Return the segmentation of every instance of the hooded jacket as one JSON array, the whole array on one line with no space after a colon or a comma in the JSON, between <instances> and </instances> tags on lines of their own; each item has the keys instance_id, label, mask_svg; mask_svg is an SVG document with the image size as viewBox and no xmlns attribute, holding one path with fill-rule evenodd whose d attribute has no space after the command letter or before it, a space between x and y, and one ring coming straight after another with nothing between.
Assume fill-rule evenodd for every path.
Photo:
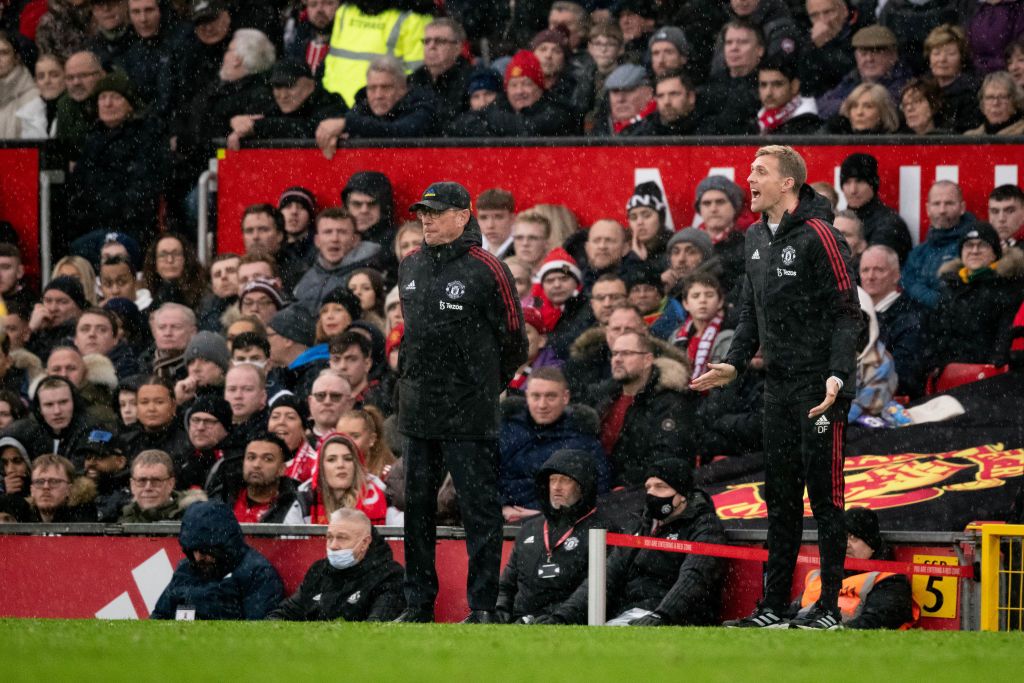
<instances>
[{"instance_id":1,"label":"hooded jacket","mask_svg":"<svg viewBox=\"0 0 1024 683\"><path fill-rule=\"evenodd\" d=\"M612 551L607 561L606 589L609 614L619 614L631 608L639 608L656 612L670 625L705 625L718 624L721 604L721 589L727 572L724 559L696 554L688 554L621 547ZM725 533L709 494L695 488L687 497L687 507L680 515L656 526L652 531L653 522L645 515L633 534L665 539L709 543L725 543ZM581 624L586 622L588 585L585 580L567 601L551 613L557 623Z\"/></svg>"},{"instance_id":2,"label":"hooded jacket","mask_svg":"<svg viewBox=\"0 0 1024 683\"><path fill-rule=\"evenodd\" d=\"M939 271L944 263L958 258L961 238L975 220L973 214L965 213L956 225L947 229L929 228L926 240L912 249L901 271L901 284L907 295L917 303L929 309L936 309L940 295L940 280Z\"/></svg>"},{"instance_id":3,"label":"hooded jacket","mask_svg":"<svg viewBox=\"0 0 1024 683\"><path fill-rule=\"evenodd\" d=\"M763 350L767 392L778 398L821 398L827 378L834 376L843 381L842 396L851 397L856 388L855 369L862 321L849 248L841 234L831 226L832 213L829 201L804 184L799 193L799 203L792 213L786 211L774 237L767 224L767 215L746 232L746 275L737 328L725 362L742 371L760 346Z\"/></svg>"},{"instance_id":4,"label":"hooded jacket","mask_svg":"<svg viewBox=\"0 0 1024 683\"><path fill-rule=\"evenodd\" d=\"M177 489L184 488L183 481L177 481L178 477L185 462L194 450L188 438L187 431L181 426L181 422L177 418L172 418L171 422L159 429L151 431L143 428L140 423L138 429L129 433L124 436L126 454L130 460L144 450L155 449L161 450L170 455L174 464Z\"/></svg>"},{"instance_id":5,"label":"hooded jacket","mask_svg":"<svg viewBox=\"0 0 1024 683\"><path fill-rule=\"evenodd\" d=\"M376 171L359 171L350 177L341 193L342 204L346 206L351 193L358 192L368 195L376 200L380 209L380 220L360 233L363 241L376 243L381 247L376 260L378 267L390 274L389 282L394 280L398 265L394 250L394 240L397 232L395 216L393 187L386 174Z\"/></svg>"},{"instance_id":6,"label":"hooded jacket","mask_svg":"<svg viewBox=\"0 0 1024 683\"><path fill-rule=\"evenodd\" d=\"M698 395L688 388L690 377L688 365L665 357L655 359L650 377L641 391L633 397L633 401L628 409L617 441L609 457L613 471L612 486L641 486L645 480L644 474L651 463L663 458L680 458L694 464L699 444L697 412ZM595 407L603 422L610 407L622 394L622 384L612 378L595 389Z\"/></svg>"},{"instance_id":7,"label":"hooded jacket","mask_svg":"<svg viewBox=\"0 0 1024 683\"><path fill-rule=\"evenodd\" d=\"M358 98L350 112L345 117L345 131L352 138L414 138L429 137L439 132L437 125L437 104L431 92L417 87L411 87L405 95L386 113L379 116L371 110L367 100Z\"/></svg>"},{"instance_id":8,"label":"hooded jacket","mask_svg":"<svg viewBox=\"0 0 1024 683\"><path fill-rule=\"evenodd\" d=\"M352 271L370 264L380 251L380 246L375 243L361 240L338 264L326 265L318 254L313 263L296 285L293 291L295 301L310 311L319 311L325 296L336 288L345 286Z\"/></svg>"},{"instance_id":9,"label":"hooded jacket","mask_svg":"<svg viewBox=\"0 0 1024 683\"><path fill-rule=\"evenodd\" d=\"M94 503L96 496L96 487L93 481L83 476L78 476L71 483L66 503L55 510L51 523L58 524L91 523L97 522L97 512ZM31 498L28 500L30 513L28 518L17 521L26 523L43 523L44 521Z\"/></svg>"},{"instance_id":10,"label":"hooded jacket","mask_svg":"<svg viewBox=\"0 0 1024 683\"><path fill-rule=\"evenodd\" d=\"M264 556L246 544L241 528L230 509L219 502L195 503L187 509L182 520L179 541L186 558L180 561L150 617L154 619L174 619L178 608L186 606L194 608L196 619L262 620L283 598L283 584L277 571ZM213 576L204 575L197 570L193 554L197 550L214 556L218 562Z\"/></svg>"},{"instance_id":11,"label":"hooded jacket","mask_svg":"<svg viewBox=\"0 0 1024 683\"><path fill-rule=\"evenodd\" d=\"M588 570L588 541L590 528L609 528L608 522L600 517L595 508L598 491L597 477L592 453L565 448L554 453L537 472L533 480L534 494L542 514L525 519L519 531L511 554L500 579L497 609L505 621L528 615L536 617L556 610L568 599L586 578ZM550 504L548 483L551 474L561 474L570 477L580 485L581 499L573 505L556 511ZM560 572L549 578L542 578L539 574L542 564L557 564ZM550 548L550 560L544 538L546 529Z\"/></svg>"},{"instance_id":12,"label":"hooded jacket","mask_svg":"<svg viewBox=\"0 0 1024 683\"><path fill-rule=\"evenodd\" d=\"M114 520L121 524L138 523L149 523L180 520L189 506L195 503L207 500L205 495L202 491L195 490L187 492L173 491L169 500L164 504L155 508L142 510L136 502L132 500L122 508L120 519Z\"/></svg>"},{"instance_id":13,"label":"hooded jacket","mask_svg":"<svg viewBox=\"0 0 1024 683\"><path fill-rule=\"evenodd\" d=\"M499 438L500 463L499 476L499 489L503 505L518 506L537 510L540 503L536 495L535 473L557 452L567 449L588 456L596 474L595 484L597 493L607 493L610 481L610 467L597 436L599 429L599 420L595 410L585 405L570 405L556 421L547 425L538 425L531 416L525 400L517 397L504 399L501 405L503 416Z\"/></svg>"},{"instance_id":14,"label":"hooded jacket","mask_svg":"<svg viewBox=\"0 0 1024 683\"><path fill-rule=\"evenodd\" d=\"M31 415L16 421L0 432L0 436L12 436L20 441L33 458L45 453L54 453L70 459L79 472L84 464L83 458L75 456L81 446L87 442L90 432L98 427L111 428L90 418L85 405L71 382L61 377L55 377L70 389L74 405L72 421L66 427L58 432L54 431L45 420L40 412L38 390L32 400L31 407Z\"/></svg>"},{"instance_id":15,"label":"hooded jacket","mask_svg":"<svg viewBox=\"0 0 1024 683\"><path fill-rule=\"evenodd\" d=\"M399 356L399 430L406 435L424 439L495 438L499 429L498 397L526 358L528 345L521 306L509 268L482 248L479 226L473 217L462 234L449 244L422 247L406 256L400 264L398 285L405 318L405 330Z\"/></svg>"},{"instance_id":16,"label":"hooded jacket","mask_svg":"<svg viewBox=\"0 0 1024 683\"><path fill-rule=\"evenodd\" d=\"M296 592L279 604L266 618L272 620L311 621L342 620L352 622L390 622L406 607L402 588L404 571L394 559L390 545L371 527L371 542L363 559L354 566L343 569L334 569L326 558L318 560L310 567Z\"/></svg>"}]
</instances>

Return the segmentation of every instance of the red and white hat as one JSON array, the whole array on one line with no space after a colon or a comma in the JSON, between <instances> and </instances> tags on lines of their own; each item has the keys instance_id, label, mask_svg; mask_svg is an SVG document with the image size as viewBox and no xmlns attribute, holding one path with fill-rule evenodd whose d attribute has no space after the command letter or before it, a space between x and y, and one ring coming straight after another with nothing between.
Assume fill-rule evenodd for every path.
<instances>
[{"instance_id":1,"label":"red and white hat","mask_svg":"<svg viewBox=\"0 0 1024 683\"><path fill-rule=\"evenodd\" d=\"M549 273L557 271L561 271L575 278L578 284L582 284L583 280L582 274L576 262L563 247L556 247L546 255L537 273L537 281L542 283L545 276Z\"/></svg>"}]
</instances>

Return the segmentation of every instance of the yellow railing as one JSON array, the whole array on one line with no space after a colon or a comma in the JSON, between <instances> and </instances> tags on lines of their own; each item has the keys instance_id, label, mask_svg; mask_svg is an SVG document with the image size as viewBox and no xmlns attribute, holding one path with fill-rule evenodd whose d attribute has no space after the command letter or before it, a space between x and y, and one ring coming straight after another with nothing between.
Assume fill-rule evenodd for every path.
<instances>
[{"instance_id":1,"label":"yellow railing","mask_svg":"<svg viewBox=\"0 0 1024 683\"><path fill-rule=\"evenodd\" d=\"M981 553L981 629L991 631L1024 630L1024 525L984 524L982 528Z\"/></svg>"}]
</instances>

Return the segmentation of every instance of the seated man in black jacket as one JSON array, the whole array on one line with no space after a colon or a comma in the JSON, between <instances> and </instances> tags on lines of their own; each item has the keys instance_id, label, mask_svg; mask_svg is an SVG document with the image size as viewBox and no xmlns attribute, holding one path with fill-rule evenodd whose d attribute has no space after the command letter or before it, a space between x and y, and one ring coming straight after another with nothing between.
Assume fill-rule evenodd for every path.
<instances>
[{"instance_id":1,"label":"seated man in black jacket","mask_svg":"<svg viewBox=\"0 0 1024 683\"><path fill-rule=\"evenodd\" d=\"M402 63L392 56L387 55L373 59L367 70L367 86L357 97L353 109L343 116L325 119L317 127L315 137L318 145L328 159L333 157L340 139L352 137L363 138L405 138L428 137L436 132L436 103L431 93L418 87L409 87Z\"/></svg>"},{"instance_id":2,"label":"seated man in black jacket","mask_svg":"<svg viewBox=\"0 0 1024 683\"><path fill-rule=\"evenodd\" d=\"M555 452L535 475L536 496L543 513L526 519L519 531L511 555L500 580L497 612L502 622L532 623L536 617L551 613L573 594L586 577L588 568L588 537L590 528L606 528L607 524L596 515L597 475L592 454L584 451L566 449Z\"/></svg>"},{"instance_id":3,"label":"seated man in black jacket","mask_svg":"<svg viewBox=\"0 0 1024 683\"><path fill-rule=\"evenodd\" d=\"M693 135L701 133L695 113L697 105L697 91L691 79L682 71L670 71L657 77L655 88L655 98L657 110L637 123L626 128L622 134L637 136Z\"/></svg>"},{"instance_id":4,"label":"seated man in black jacket","mask_svg":"<svg viewBox=\"0 0 1024 683\"><path fill-rule=\"evenodd\" d=\"M610 614L616 615L607 625L655 626L660 625L708 625L716 623L720 609L720 594L725 575L725 562L721 559L703 555L636 549L621 547L612 551L608 557L606 592ZM693 474L689 465L679 459L655 461L646 471L646 506L639 525L633 533L665 539L721 544L725 539L724 530L709 495L693 486ZM587 618L588 582L584 581L569 598L549 614L537 618L534 623L559 624L583 624Z\"/></svg>"},{"instance_id":5,"label":"seated man in black jacket","mask_svg":"<svg viewBox=\"0 0 1024 683\"><path fill-rule=\"evenodd\" d=\"M342 507L331 515L326 534L326 558L317 561L310 567L298 589L267 615L270 620L323 621L342 619L346 621L392 621L406 606L402 590L403 568L394 560L388 543L374 531L368 518L362 511Z\"/></svg>"},{"instance_id":6,"label":"seated man in black jacket","mask_svg":"<svg viewBox=\"0 0 1024 683\"><path fill-rule=\"evenodd\" d=\"M229 149L238 149L242 140L248 138L257 140L272 139L313 139L318 125L325 119L345 115L347 107L342 97L324 90L320 82L314 79L309 67L305 62L293 61L281 61L274 65L270 73L269 81L276 107L265 115L240 114L233 117L230 122L232 131L227 140Z\"/></svg>"}]
</instances>

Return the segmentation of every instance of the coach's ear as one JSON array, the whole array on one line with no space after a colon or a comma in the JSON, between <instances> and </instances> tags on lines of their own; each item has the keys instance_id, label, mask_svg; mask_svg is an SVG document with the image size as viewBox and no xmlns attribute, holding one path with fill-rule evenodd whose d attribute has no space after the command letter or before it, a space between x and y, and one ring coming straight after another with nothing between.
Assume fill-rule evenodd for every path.
<instances>
[{"instance_id":1,"label":"coach's ear","mask_svg":"<svg viewBox=\"0 0 1024 683\"><path fill-rule=\"evenodd\" d=\"M457 225L461 228L465 228L468 223L470 219L471 213L469 209L463 209L456 212L456 221Z\"/></svg>"}]
</instances>

